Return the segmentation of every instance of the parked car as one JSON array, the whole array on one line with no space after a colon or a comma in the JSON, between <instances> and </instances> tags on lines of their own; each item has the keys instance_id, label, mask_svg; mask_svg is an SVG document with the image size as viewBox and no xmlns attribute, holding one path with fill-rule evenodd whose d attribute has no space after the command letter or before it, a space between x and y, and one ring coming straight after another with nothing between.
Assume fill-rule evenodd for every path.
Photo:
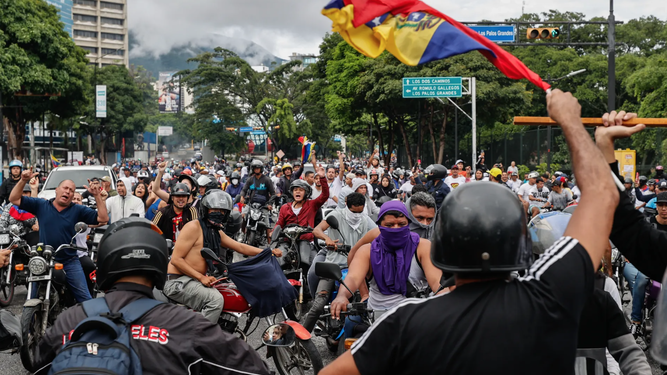
<instances>
[{"instance_id":1,"label":"parked car","mask_svg":"<svg viewBox=\"0 0 667 375\"><path fill-rule=\"evenodd\" d=\"M116 184L117 178L111 167L96 165L86 165L82 166L66 166L54 168L49 174L38 196L47 200L55 197L55 188L64 180L73 180L76 186L76 191L82 193L86 190L84 185L88 185L88 180L95 177L100 178L106 176L110 176L112 181L112 189L116 189Z\"/></svg>"}]
</instances>

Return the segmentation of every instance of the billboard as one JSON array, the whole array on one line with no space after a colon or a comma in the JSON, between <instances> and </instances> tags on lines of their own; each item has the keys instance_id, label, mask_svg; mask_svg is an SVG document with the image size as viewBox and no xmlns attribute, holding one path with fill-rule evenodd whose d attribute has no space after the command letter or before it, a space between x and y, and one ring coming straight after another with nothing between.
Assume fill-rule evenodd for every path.
<instances>
[{"instance_id":1,"label":"billboard","mask_svg":"<svg viewBox=\"0 0 667 375\"><path fill-rule=\"evenodd\" d=\"M159 109L160 113L177 113L181 111L181 89L178 80L178 76L174 76L176 72L159 72L159 76L157 84L157 87L159 95Z\"/></svg>"},{"instance_id":2,"label":"billboard","mask_svg":"<svg viewBox=\"0 0 667 375\"><path fill-rule=\"evenodd\" d=\"M64 23L64 29L72 38L72 33L73 19L72 12L73 0L46 0L47 3L56 7L58 11L60 17L60 21Z\"/></svg>"}]
</instances>

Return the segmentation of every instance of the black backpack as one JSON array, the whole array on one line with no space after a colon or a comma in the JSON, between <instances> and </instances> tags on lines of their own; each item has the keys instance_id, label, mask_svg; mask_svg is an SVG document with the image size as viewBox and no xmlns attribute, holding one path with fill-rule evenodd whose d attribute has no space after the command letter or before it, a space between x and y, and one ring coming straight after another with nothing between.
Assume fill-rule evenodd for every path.
<instances>
[{"instance_id":1,"label":"black backpack","mask_svg":"<svg viewBox=\"0 0 667 375\"><path fill-rule=\"evenodd\" d=\"M52 362L49 375L65 374L72 375L103 375L113 374L142 375L141 361L131 343L132 339L129 325L163 302L153 299L145 298L134 301L124 307L118 313L111 313L105 299L101 297L83 302L82 306L87 316L74 330L69 341L56 356Z\"/></svg>"}]
</instances>

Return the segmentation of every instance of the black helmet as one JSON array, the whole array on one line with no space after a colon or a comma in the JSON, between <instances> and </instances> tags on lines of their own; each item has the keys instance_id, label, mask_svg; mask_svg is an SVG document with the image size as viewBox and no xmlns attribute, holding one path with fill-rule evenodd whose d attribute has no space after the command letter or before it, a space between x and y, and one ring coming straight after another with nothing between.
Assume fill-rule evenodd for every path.
<instances>
[{"instance_id":1,"label":"black helmet","mask_svg":"<svg viewBox=\"0 0 667 375\"><path fill-rule=\"evenodd\" d=\"M223 214L225 215L225 221L233 207L233 202L231 196L227 193L221 190L217 189L208 191L203 197L201 201L201 212L204 219L208 219L209 209L218 209L223 210Z\"/></svg>"},{"instance_id":2,"label":"black helmet","mask_svg":"<svg viewBox=\"0 0 667 375\"><path fill-rule=\"evenodd\" d=\"M241 177L239 172L235 171L233 172L232 173L230 177L230 181L232 179L239 179L240 182Z\"/></svg>"},{"instance_id":3,"label":"black helmet","mask_svg":"<svg viewBox=\"0 0 667 375\"><path fill-rule=\"evenodd\" d=\"M428 176L427 180L430 181L441 179L443 179L448 176L447 175L447 168L440 164L433 164L426 168L425 173L429 175Z\"/></svg>"},{"instance_id":4,"label":"black helmet","mask_svg":"<svg viewBox=\"0 0 667 375\"><path fill-rule=\"evenodd\" d=\"M646 176L640 175L638 179L639 185L642 186L646 185L648 181L648 178Z\"/></svg>"},{"instance_id":5,"label":"black helmet","mask_svg":"<svg viewBox=\"0 0 667 375\"><path fill-rule=\"evenodd\" d=\"M162 289L166 280L167 268L169 261L169 256L166 242L159 229L146 219L137 217L127 217L110 224L99 243L97 266L97 281L101 290L107 290L121 277L134 274L152 276L155 288Z\"/></svg>"},{"instance_id":6,"label":"black helmet","mask_svg":"<svg viewBox=\"0 0 667 375\"><path fill-rule=\"evenodd\" d=\"M385 195L385 196L380 197L375 203L377 207L381 207L383 204L388 202L392 200L390 197Z\"/></svg>"},{"instance_id":7,"label":"black helmet","mask_svg":"<svg viewBox=\"0 0 667 375\"><path fill-rule=\"evenodd\" d=\"M624 184L632 184L633 182L631 178L627 177L624 180Z\"/></svg>"},{"instance_id":8,"label":"black helmet","mask_svg":"<svg viewBox=\"0 0 667 375\"><path fill-rule=\"evenodd\" d=\"M250 167L252 171L253 170L256 168L261 168L263 171L264 165L264 164L261 160L255 159L250 163Z\"/></svg>"},{"instance_id":9,"label":"black helmet","mask_svg":"<svg viewBox=\"0 0 667 375\"><path fill-rule=\"evenodd\" d=\"M170 196L190 196L191 192L189 188L186 184L182 183L177 183L172 187Z\"/></svg>"},{"instance_id":10,"label":"black helmet","mask_svg":"<svg viewBox=\"0 0 667 375\"><path fill-rule=\"evenodd\" d=\"M186 179L190 181L194 190L196 190L198 187L197 181L191 176L186 174L181 174L178 179L179 182L181 182Z\"/></svg>"},{"instance_id":11,"label":"black helmet","mask_svg":"<svg viewBox=\"0 0 667 375\"><path fill-rule=\"evenodd\" d=\"M289 188L290 194L291 192L293 196L293 189L299 187L297 188L301 188L305 190L305 195L304 200L309 200L312 192L312 187L305 181L301 179L299 179L292 182L291 183Z\"/></svg>"},{"instance_id":12,"label":"black helmet","mask_svg":"<svg viewBox=\"0 0 667 375\"><path fill-rule=\"evenodd\" d=\"M527 227L525 211L511 190L496 183L480 182L460 186L447 196L442 205L433 236L431 256L434 265L445 272L460 273L471 273L508 272L529 268L533 259L531 242Z\"/></svg>"}]
</instances>

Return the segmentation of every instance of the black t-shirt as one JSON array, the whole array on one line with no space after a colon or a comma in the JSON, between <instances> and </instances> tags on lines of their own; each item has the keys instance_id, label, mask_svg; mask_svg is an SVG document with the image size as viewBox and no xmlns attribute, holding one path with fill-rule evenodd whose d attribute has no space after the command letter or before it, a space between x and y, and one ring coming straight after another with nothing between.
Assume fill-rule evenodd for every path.
<instances>
[{"instance_id":1,"label":"black t-shirt","mask_svg":"<svg viewBox=\"0 0 667 375\"><path fill-rule=\"evenodd\" d=\"M513 374L573 374L579 322L583 308L593 289L593 266L587 251L575 239L563 238L545 253L531 268L525 277L507 281L503 280L471 283L458 287L449 294L423 300L408 300L395 310L382 316L352 348L351 352L361 375L382 374L496 374L509 371Z\"/></svg>"},{"instance_id":2,"label":"black t-shirt","mask_svg":"<svg viewBox=\"0 0 667 375\"><path fill-rule=\"evenodd\" d=\"M659 223L658 222L655 216L651 216L648 220L656 229L667 232L667 225L663 225Z\"/></svg>"}]
</instances>

